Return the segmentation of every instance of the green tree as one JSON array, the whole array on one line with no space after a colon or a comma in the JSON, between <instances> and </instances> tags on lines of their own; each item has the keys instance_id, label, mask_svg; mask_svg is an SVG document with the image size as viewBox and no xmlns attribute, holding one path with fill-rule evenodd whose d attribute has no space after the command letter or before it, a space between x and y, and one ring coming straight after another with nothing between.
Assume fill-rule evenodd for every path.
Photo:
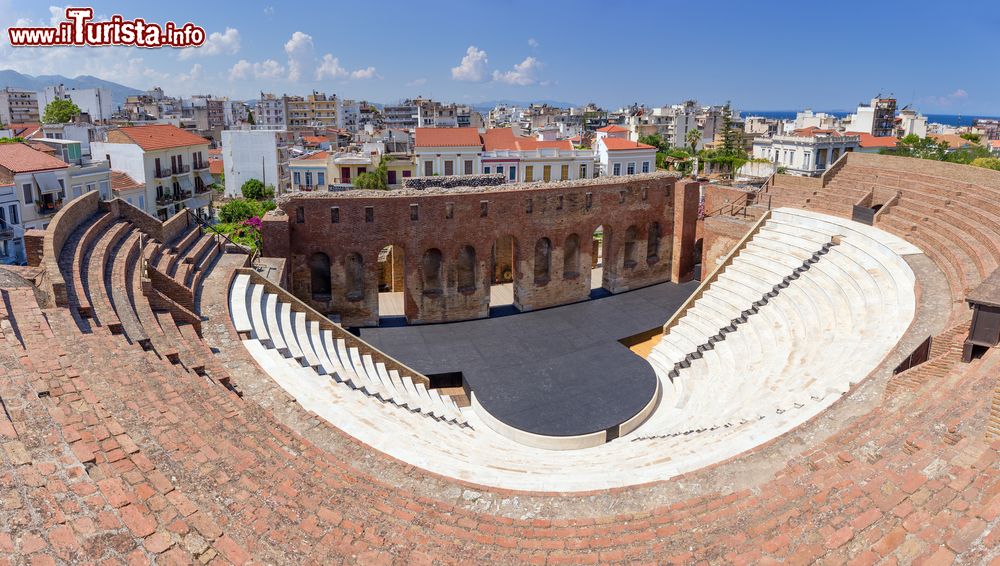
<instances>
[{"instance_id":1,"label":"green tree","mask_svg":"<svg viewBox=\"0 0 1000 566\"><path fill-rule=\"evenodd\" d=\"M218 215L221 223L228 224L237 224L254 217L262 217L267 212L276 208L274 201L268 200L260 201L244 199L234 199L220 206Z\"/></svg>"},{"instance_id":2,"label":"green tree","mask_svg":"<svg viewBox=\"0 0 1000 566\"><path fill-rule=\"evenodd\" d=\"M977 157L969 163L974 166L995 170L1000 171L1000 158L992 157Z\"/></svg>"},{"instance_id":3,"label":"green tree","mask_svg":"<svg viewBox=\"0 0 1000 566\"><path fill-rule=\"evenodd\" d=\"M379 164L374 171L363 173L356 177L353 183L355 187L360 189L381 190L388 190L388 159L384 154L380 160Z\"/></svg>"},{"instance_id":4,"label":"green tree","mask_svg":"<svg viewBox=\"0 0 1000 566\"><path fill-rule=\"evenodd\" d=\"M910 134L899 140L895 148L891 149L883 149L879 153L908 157L912 157L943 161L949 148L947 142L938 142L931 138L921 138L915 134Z\"/></svg>"},{"instance_id":5,"label":"green tree","mask_svg":"<svg viewBox=\"0 0 1000 566\"><path fill-rule=\"evenodd\" d=\"M19 143L24 142L24 138L20 137L4 137L0 139L0 144Z\"/></svg>"},{"instance_id":6,"label":"green tree","mask_svg":"<svg viewBox=\"0 0 1000 566\"><path fill-rule=\"evenodd\" d=\"M651 135L643 136L639 138L638 142L656 147L659 152L667 152L670 148L669 144L658 134L653 134Z\"/></svg>"},{"instance_id":7,"label":"green tree","mask_svg":"<svg viewBox=\"0 0 1000 566\"><path fill-rule=\"evenodd\" d=\"M701 131L696 128L689 130L685 136L685 140L687 144L691 147L691 154L693 155L697 153L697 144L701 141L702 135Z\"/></svg>"},{"instance_id":8,"label":"green tree","mask_svg":"<svg viewBox=\"0 0 1000 566\"><path fill-rule=\"evenodd\" d=\"M58 99L53 101L46 105L43 115L42 121L47 124L58 124L71 122L82 110L70 100Z\"/></svg>"},{"instance_id":9,"label":"green tree","mask_svg":"<svg viewBox=\"0 0 1000 566\"><path fill-rule=\"evenodd\" d=\"M254 179L250 179L241 186L241 193L245 199L259 201L273 198L275 192L273 186L269 185L265 186L260 180Z\"/></svg>"},{"instance_id":10,"label":"green tree","mask_svg":"<svg viewBox=\"0 0 1000 566\"><path fill-rule=\"evenodd\" d=\"M960 137L974 143L979 143L981 140L981 135L977 133L970 132L966 132L961 134L960 133Z\"/></svg>"},{"instance_id":11,"label":"green tree","mask_svg":"<svg viewBox=\"0 0 1000 566\"><path fill-rule=\"evenodd\" d=\"M256 125L254 115L252 110L248 110L247 120L248 124L252 125Z\"/></svg>"}]
</instances>

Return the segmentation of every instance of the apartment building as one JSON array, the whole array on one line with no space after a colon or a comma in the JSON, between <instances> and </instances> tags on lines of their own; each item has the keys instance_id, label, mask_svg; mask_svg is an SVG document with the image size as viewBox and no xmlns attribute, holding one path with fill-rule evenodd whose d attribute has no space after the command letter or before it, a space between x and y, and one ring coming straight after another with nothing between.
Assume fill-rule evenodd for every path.
<instances>
[{"instance_id":1,"label":"apartment building","mask_svg":"<svg viewBox=\"0 0 1000 566\"><path fill-rule=\"evenodd\" d=\"M40 123L40 113L38 96L36 92L11 87L7 87L0 90L0 124Z\"/></svg>"},{"instance_id":2,"label":"apartment building","mask_svg":"<svg viewBox=\"0 0 1000 566\"><path fill-rule=\"evenodd\" d=\"M480 128L484 126L483 117L470 106L452 103L446 104L427 99L417 99L413 102L417 105L417 127L424 128Z\"/></svg>"},{"instance_id":3,"label":"apartment building","mask_svg":"<svg viewBox=\"0 0 1000 566\"><path fill-rule=\"evenodd\" d=\"M87 115L91 123L98 124L109 123L113 116L114 108L110 89L105 88L67 89L63 84L45 87L43 91L38 93L39 107L43 113L44 108L50 103L56 100L70 100L80 109L82 113Z\"/></svg>"},{"instance_id":4,"label":"apartment building","mask_svg":"<svg viewBox=\"0 0 1000 566\"><path fill-rule=\"evenodd\" d=\"M846 132L864 132L876 137L886 137L896 135L896 98L884 98L879 95L871 100L868 104L859 104L856 113L849 116L844 120Z\"/></svg>"},{"instance_id":5,"label":"apartment building","mask_svg":"<svg viewBox=\"0 0 1000 566\"><path fill-rule=\"evenodd\" d=\"M132 180L143 185L142 200L135 204L157 218L164 220L188 208L204 218L210 217L212 201L210 186L213 182L208 159L209 141L197 135L172 125L152 125L123 127L108 132L106 141L91 143L93 155L107 158L114 170L127 174Z\"/></svg>"},{"instance_id":6,"label":"apartment building","mask_svg":"<svg viewBox=\"0 0 1000 566\"><path fill-rule=\"evenodd\" d=\"M34 139L30 144L20 143L0 144L0 263L21 262L25 261L24 230L44 229L65 203L90 191L100 191L103 198L110 198L110 171L107 161L91 161L83 159L79 142L68 140Z\"/></svg>"},{"instance_id":7,"label":"apartment building","mask_svg":"<svg viewBox=\"0 0 1000 566\"><path fill-rule=\"evenodd\" d=\"M600 176L618 176L648 173L655 171L656 165L656 147L634 141L623 137L606 135L596 138L594 149Z\"/></svg>"},{"instance_id":8,"label":"apartment building","mask_svg":"<svg viewBox=\"0 0 1000 566\"><path fill-rule=\"evenodd\" d=\"M389 129L410 129L418 127L418 107L413 100L408 99L397 104L387 105L383 108L383 126Z\"/></svg>"},{"instance_id":9,"label":"apartment building","mask_svg":"<svg viewBox=\"0 0 1000 566\"><path fill-rule=\"evenodd\" d=\"M274 127L282 129L287 129L286 97L278 97L271 93L265 93L261 92L253 110L254 120L256 125L261 126Z\"/></svg>"},{"instance_id":10,"label":"apartment building","mask_svg":"<svg viewBox=\"0 0 1000 566\"><path fill-rule=\"evenodd\" d=\"M292 134L286 130L262 126L239 130L223 130L222 135L222 154L225 183L225 194L230 197L240 197L242 184L251 179L258 179L266 185L273 185L277 193L281 194L291 190L289 166L289 150L294 140Z\"/></svg>"},{"instance_id":11,"label":"apartment building","mask_svg":"<svg viewBox=\"0 0 1000 566\"><path fill-rule=\"evenodd\" d=\"M338 123L339 114L338 109L338 100L335 94L328 95L315 91L306 97L296 96L285 96L285 107L287 127L288 131L295 133L311 133L320 129L340 127Z\"/></svg>"}]
</instances>

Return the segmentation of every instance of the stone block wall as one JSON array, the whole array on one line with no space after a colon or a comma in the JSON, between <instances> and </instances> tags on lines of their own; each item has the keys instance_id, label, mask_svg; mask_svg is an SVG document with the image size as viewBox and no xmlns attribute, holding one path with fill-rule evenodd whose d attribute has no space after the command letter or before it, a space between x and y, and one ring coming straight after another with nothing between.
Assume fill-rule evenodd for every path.
<instances>
[{"instance_id":1,"label":"stone block wall","mask_svg":"<svg viewBox=\"0 0 1000 566\"><path fill-rule=\"evenodd\" d=\"M389 244L404 266L404 312L409 323L427 323L488 317L491 284L496 274L493 258L494 246L499 242L496 264L513 266L514 305L524 311L584 300L590 295L592 238L596 228L604 226L604 284L612 293L670 280L673 262L677 261L677 237L684 234L689 257L697 216L698 186L694 182L675 193L676 177L659 173L640 176L480 188L379 191L354 191L298 195L280 200L278 209L264 217L263 255L287 258L289 290L319 312L340 315L344 325L375 325L378 321L379 252ZM650 226L659 225L656 253L649 253ZM547 274L544 268L546 254L535 254L538 247L549 250ZM679 198L682 206L680 233L675 208Z\"/></svg>"}]
</instances>

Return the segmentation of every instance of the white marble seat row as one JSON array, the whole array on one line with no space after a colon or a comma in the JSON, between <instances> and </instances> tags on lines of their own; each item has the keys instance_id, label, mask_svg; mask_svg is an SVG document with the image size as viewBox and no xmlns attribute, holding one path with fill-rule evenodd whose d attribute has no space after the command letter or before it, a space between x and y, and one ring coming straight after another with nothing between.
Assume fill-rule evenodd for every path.
<instances>
[{"instance_id":1,"label":"white marble seat row","mask_svg":"<svg viewBox=\"0 0 1000 566\"><path fill-rule=\"evenodd\" d=\"M400 375L398 371L387 369L384 363L376 362L371 355L362 353L343 338L335 337L332 330L321 328L319 321L309 321L305 312L294 310L291 304L283 301L274 293L267 293L263 285L251 283L248 275L239 274L232 288L230 300L234 324L238 332L245 332L264 349L268 356L276 355L294 361L293 367L309 375L302 377L312 382L318 377L330 379L383 401L448 423L467 424L465 414L450 396L443 395L406 375Z\"/></svg>"},{"instance_id":2,"label":"white marble seat row","mask_svg":"<svg viewBox=\"0 0 1000 566\"><path fill-rule=\"evenodd\" d=\"M661 380L664 395L651 416L632 433L600 446L578 450L556 451L525 446L495 433L474 411L465 413L469 426L443 426L418 412L397 409L416 399L444 411L410 382L315 325L305 324L304 341L292 315L276 297L235 281L232 290L247 306L243 316L234 308L233 321L252 337L243 343L265 371L306 409L367 444L413 466L468 482L505 489L570 492L611 488L667 479L738 455L791 430L827 408L879 364L908 327L914 311L914 278L902 255L920 252L901 240L876 229L816 213L777 208L763 230L653 350L647 359ZM835 235L842 240L738 326L671 381L667 376L674 364L741 313ZM321 365L318 372L304 366L310 347ZM385 394L389 402L372 402L370 396ZM250 302L263 304L260 315L253 313ZM262 319L266 332L252 332Z\"/></svg>"}]
</instances>

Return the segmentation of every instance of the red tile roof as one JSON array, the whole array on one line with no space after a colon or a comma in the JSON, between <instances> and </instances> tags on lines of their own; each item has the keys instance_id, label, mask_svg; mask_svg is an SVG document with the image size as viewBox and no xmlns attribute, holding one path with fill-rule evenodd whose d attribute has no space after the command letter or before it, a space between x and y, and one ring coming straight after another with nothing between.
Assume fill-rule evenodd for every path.
<instances>
[{"instance_id":1,"label":"red tile roof","mask_svg":"<svg viewBox=\"0 0 1000 566\"><path fill-rule=\"evenodd\" d=\"M33 142L29 141L25 143L34 149L50 154L54 154L58 153L56 149L44 143L38 142Z\"/></svg>"},{"instance_id":2,"label":"red tile roof","mask_svg":"<svg viewBox=\"0 0 1000 566\"><path fill-rule=\"evenodd\" d=\"M110 176L111 188L118 191L139 188L143 186L142 184L137 182L126 173L124 172L112 170Z\"/></svg>"},{"instance_id":3,"label":"red tile roof","mask_svg":"<svg viewBox=\"0 0 1000 566\"><path fill-rule=\"evenodd\" d=\"M212 175L219 175L223 174L224 170L224 163L222 159L209 159L209 170Z\"/></svg>"},{"instance_id":4,"label":"red tile roof","mask_svg":"<svg viewBox=\"0 0 1000 566\"><path fill-rule=\"evenodd\" d=\"M568 140L540 141L534 138L519 136L514 136L511 128L495 128L486 131L483 137L484 146L486 151L502 150L523 151L528 151L542 148L573 149L572 143Z\"/></svg>"},{"instance_id":5,"label":"red tile roof","mask_svg":"<svg viewBox=\"0 0 1000 566\"><path fill-rule=\"evenodd\" d=\"M864 148L895 148L898 140L894 137L889 136L877 137L867 133L863 132L859 134L860 138L860 146Z\"/></svg>"},{"instance_id":6,"label":"red tile roof","mask_svg":"<svg viewBox=\"0 0 1000 566\"><path fill-rule=\"evenodd\" d=\"M41 128L41 123L11 123L9 124L5 124L2 129L9 129L13 131L14 137L32 137L40 132Z\"/></svg>"},{"instance_id":7,"label":"red tile roof","mask_svg":"<svg viewBox=\"0 0 1000 566\"><path fill-rule=\"evenodd\" d=\"M611 125L603 127L595 131L601 132L616 133L620 133L627 132L627 129L617 125Z\"/></svg>"},{"instance_id":8,"label":"red tile roof","mask_svg":"<svg viewBox=\"0 0 1000 566\"><path fill-rule=\"evenodd\" d=\"M629 150L652 149L656 147L649 145L621 138L611 138L605 137L600 140L609 151Z\"/></svg>"},{"instance_id":9,"label":"red tile roof","mask_svg":"<svg viewBox=\"0 0 1000 566\"><path fill-rule=\"evenodd\" d=\"M465 147L482 146L482 141L476 128L416 128L415 133L415 147Z\"/></svg>"},{"instance_id":10,"label":"red tile roof","mask_svg":"<svg viewBox=\"0 0 1000 566\"><path fill-rule=\"evenodd\" d=\"M327 159L330 155L328 151L320 151L298 158L301 160L323 160Z\"/></svg>"},{"instance_id":11,"label":"red tile roof","mask_svg":"<svg viewBox=\"0 0 1000 566\"><path fill-rule=\"evenodd\" d=\"M146 151L206 144L210 143L207 139L169 124L123 127L116 130L126 136Z\"/></svg>"},{"instance_id":12,"label":"red tile roof","mask_svg":"<svg viewBox=\"0 0 1000 566\"><path fill-rule=\"evenodd\" d=\"M221 159L222 153L222 149L220 148L210 148L208 151L208 156L211 157L220 157Z\"/></svg>"},{"instance_id":13,"label":"red tile roof","mask_svg":"<svg viewBox=\"0 0 1000 566\"><path fill-rule=\"evenodd\" d=\"M329 143L330 141L328 137L322 136L303 136L303 142L311 144L316 144Z\"/></svg>"},{"instance_id":14,"label":"red tile roof","mask_svg":"<svg viewBox=\"0 0 1000 566\"><path fill-rule=\"evenodd\" d=\"M938 142L946 142L950 149L956 149L978 145L963 138L957 134L928 134L928 136Z\"/></svg>"},{"instance_id":15,"label":"red tile roof","mask_svg":"<svg viewBox=\"0 0 1000 566\"><path fill-rule=\"evenodd\" d=\"M68 168L68 164L59 159L21 143L0 144L0 166L5 168L15 173L19 173Z\"/></svg>"}]
</instances>

